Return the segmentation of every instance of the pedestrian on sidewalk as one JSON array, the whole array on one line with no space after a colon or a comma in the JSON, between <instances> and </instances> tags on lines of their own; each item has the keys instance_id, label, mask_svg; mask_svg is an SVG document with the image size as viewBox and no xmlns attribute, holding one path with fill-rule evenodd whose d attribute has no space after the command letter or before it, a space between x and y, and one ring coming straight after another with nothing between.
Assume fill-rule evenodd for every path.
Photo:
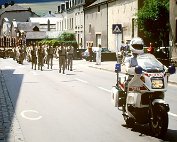
<instances>
[{"instance_id":1,"label":"pedestrian on sidewalk","mask_svg":"<svg viewBox=\"0 0 177 142\"><path fill-rule=\"evenodd\" d=\"M93 52L92 47L93 47L92 43L90 43L88 49L89 55L89 59L91 63L93 59Z\"/></svg>"},{"instance_id":2,"label":"pedestrian on sidewalk","mask_svg":"<svg viewBox=\"0 0 177 142\"><path fill-rule=\"evenodd\" d=\"M96 52L96 65L101 65L101 54L102 48L100 43L99 46L99 47Z\"/></svg>"}]
</instances>

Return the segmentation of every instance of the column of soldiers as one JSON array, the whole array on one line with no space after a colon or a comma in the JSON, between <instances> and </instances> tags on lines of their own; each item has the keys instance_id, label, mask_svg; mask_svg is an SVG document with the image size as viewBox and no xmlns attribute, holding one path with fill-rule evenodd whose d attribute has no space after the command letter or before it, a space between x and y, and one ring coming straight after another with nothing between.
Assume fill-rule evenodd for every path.
<instances>
[{"instance_id":1,"label":"column of soldiers","mask_svg":"<svg viewBox=\"0 0 177 142\"><path fill-rule=\"evenodd\" d=\"M18 62L16 63L23 64L23 62L25 58L25 51L23 46L17 46L13 48L13 60L16 60Z\"/></svg>"},{"instance_id":2,"label":"column of soldiers","mask_svg":"<svg viewBox=\"0 0 177 142\"><path fill-rule=\"evenodd\" d=\"M67 69L71 71L72 71L73 62L74 50L73 46L70 45L65 43L60 43L58 48L59 64L59 73L61 73L61 69L63 74L65 73L65 69Z\"/></svg>"},{"instance_id":3,"label":"column of soldiers","mask_svg":"<svg viewBox=\"0 0 177 142\"><path fill-rule=\"evenodd\" d=\"M71 72L73 69L73 62L74 52L74 48L71 44L63 43L59 43L55 48L51 45L41 45L43 44L35 45L33 44L27 47L26 48L26 57L22 56L24 57L21 56L21 58L25 59L29 62L31 62L32 68L32 69L36 70L38 66L38 70L43 70L44 64L47 64L47 69L52 69L53 65L53 58L55 53L55 57L59 59L59 73L61 73L61 71L64 75L66 69L70 70ZM22 49L23 48L17 47L14 50L14 60L18 58L17 57L18 55L20 59L20 54L24 53ZM22 62L23 64L23 61Z\"/></svg>"}]
</instances>

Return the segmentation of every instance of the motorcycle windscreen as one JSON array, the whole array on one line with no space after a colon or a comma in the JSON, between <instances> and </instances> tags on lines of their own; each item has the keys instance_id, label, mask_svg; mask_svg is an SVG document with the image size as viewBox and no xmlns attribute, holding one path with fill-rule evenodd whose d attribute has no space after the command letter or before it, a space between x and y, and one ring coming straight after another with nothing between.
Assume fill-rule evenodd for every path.
<instances>
[{"instance_id":1,"label":"motorcycle windscreen","mask_svg":"<svg viewBox=\"0 0 177 142\"><path fill-rule=\"evenodd\" d=\"M164 66L161 62L156 59L154 55L150 54L143 54L141 55L140 55L137 57L138 65L142 67L144 71L149 72L147 73L152 73L163 72L165 70L164 67Z\"/></svg>"}]
</instances>

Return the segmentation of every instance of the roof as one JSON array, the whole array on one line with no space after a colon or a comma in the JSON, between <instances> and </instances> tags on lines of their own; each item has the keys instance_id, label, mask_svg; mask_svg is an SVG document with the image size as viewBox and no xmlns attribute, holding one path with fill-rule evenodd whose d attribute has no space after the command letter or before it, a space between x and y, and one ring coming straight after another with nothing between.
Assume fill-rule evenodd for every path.
<instances>
[{"instance_id":1,"label":"roof","mask_svg":"<svg viewBox=\"0 0 177 142\"><path fill-rule=\"evenodd\" d=\"M47 38L46 32L44 31L30 31L32 32L27 32L26 35L26 39L43 39Z\"/></svg>"},{"instance_id":2,"label":"roof","mask_svg":"<svg viewBox=\"0 0 177 142\"><path fill-rule=\"evenodd\" d=\"M48 22L48 20L50 20L50 24L55 24L62 18L54 17L30 17L29 20L31 22L35 22L36 23L37 22L41 24L47 24Z\"/></svg>"},{"instance_id":3,"label":"roof","mask_svg":"<svg viewBox=\"0 0 177 142\"><path fill-rule=\"evenodd\" d=\"M28 31L33 31L33 28L37 26L39 29L39 23L25 22L16 22L17 23L17 27L19 30ZM15 22L13 23L15 24Z\"/></svg>"},{"instance_id":4,"label":"roof","mask_svg":"<svg viewBox=\"0 0 177 142\"><path fill-rule=\"evenodd\" d=\"M55 14L51 13L47 13L47 14L42 17L56 17Z\"/></svg>"},{"instance_id":5,"label":"roof","mask_svg":"<svg viewBox=\"0 0 177 142\"><path fill-rule=\"evenodd\" d=\"M88 6L86 7L89 8L93 6L98 5L109 1L107 0L96 0L95 2Z\"/></svg>"},{"instance_id":6,"label":"roof","mask_svg":"<svg viewBox=\"0 0 177 142\"><path fill-rule=\"evenodd\" d=\"M29 11L28 8L25 8L15 4L16 5L11 5L13 6L9 5L8 7L1 9L0 10L0 15L1 15L6 12L13 11Z\"/></svg>"}]
</instances>

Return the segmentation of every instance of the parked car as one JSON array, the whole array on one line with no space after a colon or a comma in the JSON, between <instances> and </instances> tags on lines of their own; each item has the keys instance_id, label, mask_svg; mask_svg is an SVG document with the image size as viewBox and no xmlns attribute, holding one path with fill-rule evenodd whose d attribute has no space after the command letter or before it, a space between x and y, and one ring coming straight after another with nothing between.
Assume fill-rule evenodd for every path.
<instances>
[{"instance_id":1,"label":"parked car","mask_svg":"<svg viewBox=\"0 0 177 142\"><path fill-rule=\"evenodd\" d=\"M87 51L85 50L87 49L78 49L77 48L76 53L75 59L82 59L83 52Z\"/></svg>"},{"instance_id":2,"label":"parked car","mask_svg":"<svg viewBox=\"0 0 177 142\"><path fill-rule=\"evenodd\" d=\"M112 52L107 49L109 48L103 47L102 46L101 57L101 61L116 61L117 60L116 56L116 52ZM87 62L89 59L90 55L88 49L86 51L82 53L82 58L86 60ZM99 47L92 47L93 55L93 59L94 63L96 60L96 51L97 51Z\"/></svg>"}]
</instances>

